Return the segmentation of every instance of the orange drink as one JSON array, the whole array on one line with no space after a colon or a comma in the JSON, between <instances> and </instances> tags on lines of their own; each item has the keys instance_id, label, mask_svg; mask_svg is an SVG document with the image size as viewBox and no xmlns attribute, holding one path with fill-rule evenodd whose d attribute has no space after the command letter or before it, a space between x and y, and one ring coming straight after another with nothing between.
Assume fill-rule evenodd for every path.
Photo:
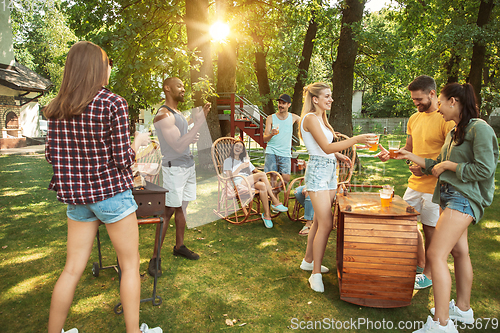
<instances>
[{"instance_id":1,"label":"orange drink","mask_svg":"<svg viewBox=\"0 0 500 333\"><path fill-rule=\"evenodd\" d=\"M391 148L389 150L390 159L396 159L396 158L398 154L398 153L395 152L399 149Z\"/></svg>"},{"instance_id":2,"label":"orange drink","mask_svg":"<svg viewBox=\"0 0 500 333\"><path fill-rule=\"evenodd\" d=\"M379 139L379 135L377 135L376 139L376 143L371 144L367 144L370 146L369 151L377 151L378 147Z\"/></svg>"},{"instance_id":3,"label":"orange drink","mask_svg":"<svg viewBox=\"0 0 500 333\"><path fill-rule=\"evenodd\" d=\"M381 200L381 206L384 207L389 207L391 202L392 195L386 191L382 190L379 190L379 192Z\"/></svg>"},{"instance_id":4,"label":"orange drink","mask_svg":"<svg viewBox=\"0 0 500 333\"><path fill-rule=\"evenodd\" d=\"M398 154L396 152L398 149L399 151L400 141L393 140L389 140L388 142L390 158L393 159L395 159Z\"/></svg>"},{"instance_id":5,"label":"orange drink","mask_svg":"<svg viewBox=\"0 0 500 333\"><path fill-rule=\"evenodd\" d=\"M385 192L385 193L390 195L390 202L392 202L394 195L394 190L393 186L389 185L383 185L383 187L382 191Z\"/></svg>"},{"instance_id":6,"label":"orange drink","mask_svg":"<svg viewBox=\"0 0 500 333\"><path fill-rule=\"evenodd\" d=\"M273 125L273 130L274 128L277 132L278 135L279 133L279 125Z\"/></svg>"}]
</instances>

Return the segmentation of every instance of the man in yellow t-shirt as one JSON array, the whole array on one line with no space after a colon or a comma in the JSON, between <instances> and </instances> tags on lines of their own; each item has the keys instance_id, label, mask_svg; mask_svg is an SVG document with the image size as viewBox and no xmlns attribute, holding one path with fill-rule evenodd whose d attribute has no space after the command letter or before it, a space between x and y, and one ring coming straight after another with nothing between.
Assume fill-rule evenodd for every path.
<instances>
[{"instance_id":1,"label":"man in yellow t-shirt","mask_svg":"<svg viewBox=\"0 0 500 333\"><path fill-rule=\"evenodd\" d=\"M410 117L407 126L407 139L405 149L421 157L435 159L439 154L444 143L446 135L454 126L454 121L445 122L442 115L438 113L438 100L436 90L436 84L433 77L422 75L413 80L408 87L413 101L418 111ZM437 179L432 175L424 175L418 165L408 167L412 173L408 181L408 187L403 198L408 204L412 206L419 212L425 236L425 247L421 231L418 232L417 273L415 284L415 289L422 289L432 286L432 278L430 268L425 265L425 254L430 242L440 214L440 206L432 202L432 198ZM388 160L388 154L380 154L380 160Z\"/></svg>"}]
</instances>

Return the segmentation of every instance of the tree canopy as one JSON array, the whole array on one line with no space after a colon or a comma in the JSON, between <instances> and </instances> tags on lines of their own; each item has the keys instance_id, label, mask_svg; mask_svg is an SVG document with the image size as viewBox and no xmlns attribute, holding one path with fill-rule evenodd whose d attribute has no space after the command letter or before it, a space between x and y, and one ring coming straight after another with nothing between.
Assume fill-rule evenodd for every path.
<instances>
[{"instance_id":1,"label":"tree canopy","mask_svg":"<svg viewBox=\"0 0 500 333\"><path fill-rule=\"evenodd\" d=\"M362 18L352 21L345 21L347 13L359 4L363 7L365 0L342 0L334 3L324 0L195 0L204 13L198 22L201 33L197 38L206 38L204 47L187 34L186 0L83 0L57 1L53 8L41 11L13 11L16 56L19 61L58 84L62 72L64 57L71 44L77 40L90 40L103 47L114 62L111 84L113 90L126 98L130 106L132 118L137 117L138 110L154 106L162 100L161 82L166 77L177 76L187 83L186 97L192 95L193 71L200 71L203 64L209 64L201 76L215 89L218 78L217 57L223 47L230 47L236 58L233 65L236 91L270 113L273 109L273 101L280 93L287 93L297 99L302 85L316 81L336 82L333 88L344 91L363 90L363 117L408 116L415 111L406 87L413 78L422 74L433 76L440 88L449 81L471 82L480 93L482 114L487 117L500 102L498 69L500 32L500 0L392 0L389 7L373 13L362 11ZM225 43L209 42L208 25L221 19L231 26L231 37ZM350 107L344 102L335 105L330 120L335 128L345 126L347 133L350 126L341 115L350 117ZM350 53L341 43L341 29L349 29L350 39L357 49ZM353 62L351 74L342 74L338 64L343 59ZM184 107L189 108L196 103L189 99ZM312 21L315 32L309 35Z\"/></svg>"}]
</instances>

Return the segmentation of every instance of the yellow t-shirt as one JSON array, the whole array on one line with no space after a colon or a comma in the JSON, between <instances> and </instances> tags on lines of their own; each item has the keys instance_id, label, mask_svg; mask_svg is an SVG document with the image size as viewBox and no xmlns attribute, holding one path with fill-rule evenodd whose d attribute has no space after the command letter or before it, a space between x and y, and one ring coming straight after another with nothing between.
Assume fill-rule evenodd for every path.
<instances>
[{"instance_id":1,"label":"yellow t-shirt","mask_svg":"<svg viewBox=\"0 0 500 333\"><path fill-rule=\"evenodd\" d=\"M452 121L445 122L442 116L437 110L430 113L422 112L418 112L412 115L409 120L407 126L407 134L412 136L413 153L419 157L435 159L439 154L444 143L446 135L456 124ZM433 193L437 182L437 178L431 175L425 175L420 177L412 174L408 181L408 187L416 191L427 193Z\"/></svg>"}]
</instances>

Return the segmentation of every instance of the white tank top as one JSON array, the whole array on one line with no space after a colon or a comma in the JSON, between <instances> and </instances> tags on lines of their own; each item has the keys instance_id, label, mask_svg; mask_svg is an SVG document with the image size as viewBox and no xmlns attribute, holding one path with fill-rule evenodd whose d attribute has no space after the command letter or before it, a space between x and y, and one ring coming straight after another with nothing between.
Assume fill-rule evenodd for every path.
<instances>
[{"instance_id":1,"label":"white tank top","mask_svg":"<svg viewBox=\"0 0 500 333\"><path fill-rule=\"evenodd\" d=\"M301 122L301 133L302 139L310 155L315 155L322 156L333 159L337 159L336 158L334 153L326 154L317 143L311 133L304 130L303 126L304 118L314 113L310 113L305 115ZM333 134L330 129L326 127L320 119L318 119L319 122L324 134L329 142L333 142Z\"/></svg>"}]
</instances>

